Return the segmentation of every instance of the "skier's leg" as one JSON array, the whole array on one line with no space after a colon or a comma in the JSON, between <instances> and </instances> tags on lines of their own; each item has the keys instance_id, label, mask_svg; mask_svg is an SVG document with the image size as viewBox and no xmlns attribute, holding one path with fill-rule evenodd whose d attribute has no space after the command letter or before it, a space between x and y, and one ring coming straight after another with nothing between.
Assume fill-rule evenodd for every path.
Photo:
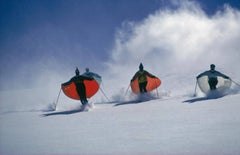
<instances>
[{"instance_id":1,"label":"skier's leg","mask_svg":"<svg viewBox=\"0 0 240 155\"><path fill-rule=\"evenodd\" d=\"M145 86L146 88L145 83L141 83L139 84L140 86L140 93L145 93L146 91L146 90Z\"/></svg>"},{"instance_id":2,"label":"skier's leg","mask_svg":"<svg viewBox=\"0 0 240 155\"><path fill-rule=\"evenodd\" d=\"M209 78L208 82L210 87L210 90L215 90L218 82L217 77L213 77L215 78Z\"/></svg>"},{"instance_id":3,"label":"skier's leg","mask_svg":"<svg viewBox=\"0 0 240 155\"><path fill-rule=\"evenodd\" d=\"M147 92L146 88L147 84L147 82L144 82L143 84L143 88L144 92Z\"/></svg>"}]
</instances>

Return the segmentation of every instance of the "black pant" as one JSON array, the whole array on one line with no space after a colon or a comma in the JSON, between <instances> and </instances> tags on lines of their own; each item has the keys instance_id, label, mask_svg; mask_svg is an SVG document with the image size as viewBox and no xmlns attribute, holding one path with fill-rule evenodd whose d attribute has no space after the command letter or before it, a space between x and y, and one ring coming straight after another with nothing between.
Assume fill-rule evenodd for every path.
<instances>
[{"instance_id":1,"label":"black pant","mask_svg":"<svg viewBox=\"0 0 240 155\"><path fill-rule=\"evenodd\" d=\"M88 103L86 96L86 91L84 83L75 83L76 85L76 89L78 94L80 98L80 100L83 105Z\"/></svg>"},{"instance_id":2,"label":"black pant","mask_svg":"<svg viewBox=\"0 0 240 155\"><path fill-rule=\"evenodd\" d=\"M147 82L142 82L144 83L139 83L139 85L140 93L144 93L148 91L146 90Z\"/></svg>"},{"instance_id":3,"label":"black pant","mask_svg":"<svg viewBox=\"0 0 240 155\"><path fill-rule=\"evenodd\" d=\"M216 86L218 82L217 77L212 77L208 79L209 87L210 85L210 90L215 90L216 88Z\"/></svg>"}]
</instances>

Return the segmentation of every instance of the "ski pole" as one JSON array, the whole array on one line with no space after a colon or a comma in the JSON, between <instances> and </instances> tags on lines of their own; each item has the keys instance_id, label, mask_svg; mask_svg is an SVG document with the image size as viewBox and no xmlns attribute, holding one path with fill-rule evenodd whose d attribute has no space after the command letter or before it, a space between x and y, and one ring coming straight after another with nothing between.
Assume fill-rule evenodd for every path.
<instances>
[{"instance_id":1,"label":"ski pole","mask_svg":"<svg viewBox=\"0 0 240 155\"><path fill-rule=\"evenodd\" d=\"M101 93L102 92L106 99L110 102L110 100L106 95L100 86Z\"/></svg>"},{"instance_id":2,"label":"ski pole","mask_svg":"<svg viewBox=\"0 0 240 155\"><path fill-rule=\"evenodd\" d=\"M195 97L196 96L197 84L197 79L196 82L194 92L193 96Z\"/></svg>"},{"instance_id":3,"label":"ski pole","mask_svg":"<svg viewBox=\"0 0 240 155\"><path fill-rule=\"evenodd\" d=\"M124 99L125 98L127 94L130 87L130 84L129 84L127 89L124 95Z\"/></svg>"},{"instance_id":4,"label":"ski pole","mask_svg":"<svg viewBox=\"0 0 240 155\"><path fill-rule=\"evenodd\" d=\"M61 92L61 87L60 89L55 103L55 111L58 103L58 102Z\"/></svg>"},{"instance_id":5,"label":"ski pole","mask_svg":"<svg viewBox=\"0 0 240 155\"><path fill-rule=\"evenodd\" d=\"M232 82L240 87L240 84L239 84L231 79Z\"/></svg>"}]
</instances>

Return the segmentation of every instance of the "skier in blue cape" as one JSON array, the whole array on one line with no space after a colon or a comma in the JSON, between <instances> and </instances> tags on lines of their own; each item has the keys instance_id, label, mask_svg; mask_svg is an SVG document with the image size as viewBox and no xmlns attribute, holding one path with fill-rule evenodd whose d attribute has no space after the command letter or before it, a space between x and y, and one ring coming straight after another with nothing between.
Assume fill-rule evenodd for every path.
<instances>
[{"instance_id":1,"label":"skier in blue cape","mask_svg":"<svg viewBox=\"0 0 240 155\"><path fill-rule=\"evenodd\" d=\"M215 90L218 83L218 81L217 77L219 76L226 79L230 79L227 75L223 74L220 72L215 70L215 65L213 64L210 65L210 70L204 72L200 74L196 77L198 79L204 76L207 76L208 78L208 83L210 87L210 90Z\"/></svg>"},{"instance_id":2,"label":"skier in blue cape","mask_svg":"<svg viewBox=\"0 0 240 155\"><path fill-rule=\"evenodd\" d=\"M82 76L94 78L98 83L100 85L102 81L101 76L96 73L91 72L90 73L89 68L86 68L85 70L86 72L82 74Z\"/></svg>"}]
</instances>

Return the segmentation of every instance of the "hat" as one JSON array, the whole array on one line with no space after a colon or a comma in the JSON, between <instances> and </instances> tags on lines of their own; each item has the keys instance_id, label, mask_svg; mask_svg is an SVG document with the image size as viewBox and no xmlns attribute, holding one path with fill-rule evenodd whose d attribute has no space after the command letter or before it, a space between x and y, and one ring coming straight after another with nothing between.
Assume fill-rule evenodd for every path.
<instances>
[{"instance_id":1,"label":"hat","mask_svg":"<svg viewBox=\"0 0 240 155\"><path fill-rule=\"evenodd\" d=\"M80 73L77 67L76 66L75 74L77 75L81 74Z\"/></svg>"},{"instance_id":2,"label":"hat","mask_svg":"<svg viewBox=\"0 0 240 155\"><path fill-rule=\"evenodd\" d=\"M144 68L142 63L140 63L139 68L140 70L144 70L142 69Z\"/></svg>"}]
</instances>

